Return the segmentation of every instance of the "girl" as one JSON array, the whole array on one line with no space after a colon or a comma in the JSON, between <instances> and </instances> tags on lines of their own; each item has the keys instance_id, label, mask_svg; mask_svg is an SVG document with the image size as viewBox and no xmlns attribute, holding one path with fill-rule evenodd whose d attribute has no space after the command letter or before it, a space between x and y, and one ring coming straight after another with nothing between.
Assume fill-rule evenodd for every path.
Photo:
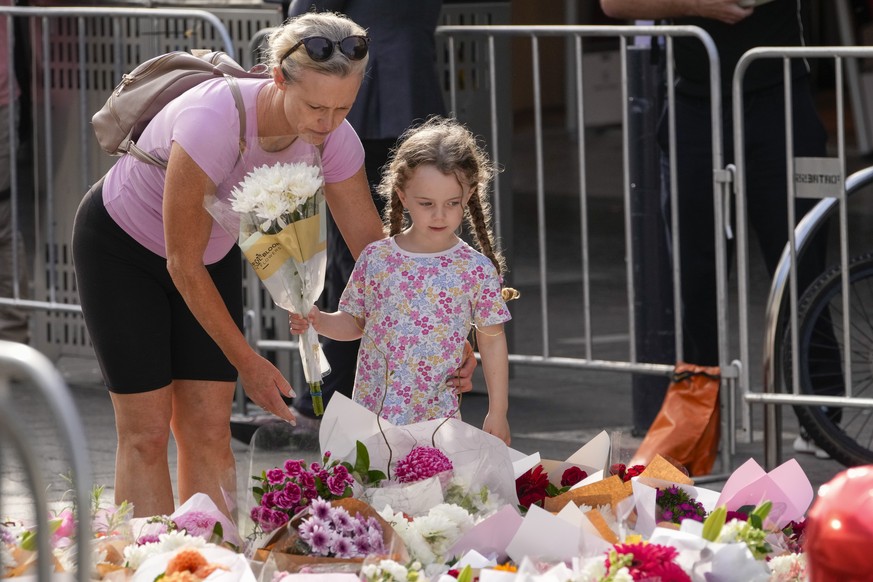
<instances>
[{"instance_id":1,"label":"girl","mask_svg":"<svg viewBox=\"0 0 873 582\"><path fill-rule=\"evenodd\" d=\"M291 333L300 334L311 324L322 335L338 340L362 339L353 396L354 400L393 423L404 424L459 415L458 394L441 381L461 364L466 335L475 326L489 397L489 410L482 429L509 443L508 406L508 351L502 324L511 318L504 301L518 297L514 289L501 289L501 274L505 267L490 228L490 206L485 195L494 170L473 135L455 120L436 117L406 132L383 177L379 192L387 201L386 213L390 237L368 245L360 256L335 313L324 313L314 307L307 318L291 316ZM473 249L456 235L465 216L482 252Z\"/></svg>"}]
</instances>

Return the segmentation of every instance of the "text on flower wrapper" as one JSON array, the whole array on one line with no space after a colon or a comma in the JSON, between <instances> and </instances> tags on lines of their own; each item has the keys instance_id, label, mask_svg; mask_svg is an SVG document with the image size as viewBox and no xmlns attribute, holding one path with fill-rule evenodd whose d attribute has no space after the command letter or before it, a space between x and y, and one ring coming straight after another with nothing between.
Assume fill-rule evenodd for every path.
<instances>
[{"instance_id":1,"label":"text on flower wrapper","mask_svg":"<svg viewBox=\"0 0 873 582\"><path fill-rule=\"evenodd\" d=\"M265 280L274 275L279 268L291 258L301 263L311 258L318 253L326 250L326 241L321 237L310 235L317 232L321 227L320 216L316 215L312 217L298 221L288 226L277 234L256 236L254 240L244 245L243 251L247 259L260 279Z\"/></svg>"}]
</instances>

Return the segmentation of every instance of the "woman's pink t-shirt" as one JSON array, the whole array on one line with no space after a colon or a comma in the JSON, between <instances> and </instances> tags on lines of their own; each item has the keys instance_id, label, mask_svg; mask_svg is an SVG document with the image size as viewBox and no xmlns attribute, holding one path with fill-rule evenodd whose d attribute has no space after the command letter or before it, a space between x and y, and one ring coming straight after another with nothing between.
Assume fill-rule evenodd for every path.
<instances>
[{"instance_id":1,"label":"woman's pink t-shirt","mask_svg":"<svg viewBox=\"0 0 873 582\"><path fill-rule=\"evenodd\" d=\"M260 89L272 81L257 79L237 79L246 109L246 151L241 158L239 147L239 115L228 82L221 77L203 83L189 90L171 102L153 118L137 142L139 147L161 159L168 159L172 142L177 142L217 186L216 197L224 201L252 168L279 162L292 162L298 154L312 147L298 139L281 152L267 152L261 149L257 137L257 95ZM123 229L142 245L162 257L166 257L162 208L165 170L125 155L110 170L103 185L103 200L109 214ZM360 140L352 127L345 121L323 142L322 163L326 183L340 182L353 176L363 165L364 153ZM236 242L237 237L226 232L215 222L203 259L205 264L211 264L223 258Z\"/></svg>"}]
</instances>

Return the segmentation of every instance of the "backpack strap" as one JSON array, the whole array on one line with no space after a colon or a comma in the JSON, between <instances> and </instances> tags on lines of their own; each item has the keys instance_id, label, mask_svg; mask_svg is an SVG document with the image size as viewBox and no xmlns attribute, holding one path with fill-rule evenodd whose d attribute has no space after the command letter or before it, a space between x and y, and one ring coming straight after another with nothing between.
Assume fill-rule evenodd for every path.
<instances>
[{"instance_id":1,"label":"backpack strap","mask_svg":"<svg viewBox=\"0 0 873 582\"><path fill-rule=\"evenodd\" d=\"M227 82L232 93L239 116L239 150L237 163L247 149L246 132L247 125L244 101L236 78L228 74L224 74L224 78ZM167 161L158 158L138 147L135 142L131 141L128 147L128 153L140 161L166 169L167 167Z\"/></svg>"},{"instance_id":2,"label":"backpack strap","mask_svg":"<svg viewBox=\"0 0 873 582\"><path fill-rule=\"evenodd\" d=\"M238 160L247 149L246 134L246 127L247 123L246 118L244 101L236 78L225 73L224 78L228 83L235 101L235 104L239 114L239 155Z\"/></svg>"}]
</instances>

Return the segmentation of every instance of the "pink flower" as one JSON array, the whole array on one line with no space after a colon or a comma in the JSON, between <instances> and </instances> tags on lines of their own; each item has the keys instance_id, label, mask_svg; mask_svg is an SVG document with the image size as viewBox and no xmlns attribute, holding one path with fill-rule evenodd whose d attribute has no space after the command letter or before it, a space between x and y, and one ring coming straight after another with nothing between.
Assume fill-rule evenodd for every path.
<instances>
[{"instance_id":1,"label":"pink flower","mask_svg":"<svg viewBox=\"0 0 873 582\"><path fill-rule=\"evenodd\" d=\"M65 509L59 513L56 519L58 526L52 535L52 546L59 547L63 545L62 541L72 537L74 535L76 526L75 522L74 515L71 509Z\"/></svg>"},{"instance_id":2,"label":"pink flower","mask_svg":"<svg viewBox=\"0 0 873 582\"><path fill-rule=\"evenodd\" d=\"M274 468L267 471L267 481L271 484L279 484L284 481L286 476L284 471L278 468Z\"/></svg>"},{"instance_id":3,"label":"pink flower","mask_svg":"<svg viewBox=\"0 0 873 582\"><path fill-rule=\"evenodd\" d=\"M218 520L216 516L212 516L206 513L198 511L192 511L177 517L174 521L179 529L185 530L188 535L202 537L207 539L211 536L216 524Z\"/></svg>"},{"instance_id":4,"label":"pink flower","mask_svg":"<svg viewBox=\"0 0 873 582\"><path fill-rule=\"evenodd\" d=\"M402 483L410 483L420 481L453 469L453 465L446 455L438 449L432 447L416 446L403 458L398 461L395 470L396 479Z\"/></svg>"},{"instance_id":5,"label":"pink flower","mask_svg":"<svg viewBox=\"0 0 873 582\"><path fill-rule=\"evenodd\" d=\"M690 582L690 577L674 561L679 552L674 548L652 543L638 543L636 544L616 544L613 549L618 556L630 555L633 559L627 566L630 574L634 580L660 580L674 582ZM611 558L607 556L606 565L609 570L613 565Z\"/></svg>"}]
</instances>

